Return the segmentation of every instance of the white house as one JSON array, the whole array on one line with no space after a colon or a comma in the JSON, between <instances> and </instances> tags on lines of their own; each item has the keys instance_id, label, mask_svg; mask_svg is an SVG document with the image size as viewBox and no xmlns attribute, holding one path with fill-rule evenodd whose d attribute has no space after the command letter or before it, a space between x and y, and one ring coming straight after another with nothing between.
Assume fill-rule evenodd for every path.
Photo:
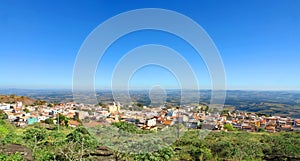
<instances>
[{"instance_id":1,"label":"white house","mask_svg":"<svg viewBox=\"0 0 300 161\"><path fill-rule=\"evenodd\" d=\"M23 105L23 103L21 102L17 102L16 105L16 107L22 107Z\"/></svg>"},{"instance_id":2,"label":"white house","mask_svg":"<svg viewBox=\"0 0 300 161\"><path fill-rule=\"evenodd\" d=\"M50 117L42 116L38 116L38 122L43 121L44 121L48 118Z\"/></svg>"},{"instance_id":3,"label":"white house","mask_svg":"<svg viewBox=\"0 0 300 161\"><path fill-rule=\"evenodd\" d=\"M147 126L151 127L156 125L156 118L151 119L147 120Z\"/></svg>"},{"instance_id":4,"label":"white house","mask_svg":"<svg viewBox=\"0 0 300 161\"><path fill-rule=\"evenodd\" d=\"M2 103L0 103L0 110L6 110L10 109L10 104Z\"/></svg>"}]
</instances>

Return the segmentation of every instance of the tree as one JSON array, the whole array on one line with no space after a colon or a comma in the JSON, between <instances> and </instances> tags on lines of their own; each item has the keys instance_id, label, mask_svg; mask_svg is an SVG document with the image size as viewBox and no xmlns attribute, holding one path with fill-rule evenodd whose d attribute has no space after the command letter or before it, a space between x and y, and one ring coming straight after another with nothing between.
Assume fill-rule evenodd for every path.
<instances>
[{"instance_id":1,"label":"tree","mask_svg":"<svg viewBox=\"0 0 300 161\"><path fill-rule=\"evenodd\" d=\"M64 125L63 124L67 127L69 126L69 118L68 118L62 114L59 113L57 117L58 121L60 125Z\"/></svg>"},{"instance_id":2,"label":"tree","mask_svg":"<svg viewBox=\"0 0 300 161\"><path fill-rule=\"evenodd\" d=\"M29 128L31 129L27 129L23 134L23 139L26 140L27 146L29 146L33 149L32 150L34 154L36 149L37 148L39 143L43 141L47 138L47 134L45 129L33 128Z\"/></svg>"},{"instance_id":3,"label":"tree","mask_svg":"<svg viewBox=\"0 0 300 161\"><path fill-rule=\"evenodd\" d=\"M9 134L14 131L15 127L6 120L0 120L0 137L1 139L5 137Z\"/></svg>"},{"instance_id":4,"label":"tree","mask_svg":"<svg viewBox=\"0 0 300 161\"><path fill-rule=\"evenodd\" d=\"M100 102L97 104L102 107L106 106L105 105L104 103Z\"/></svg>"},{"instance_id":5,"label":"tree","mask_svg":"<svg viewBox=\"0 0 300 161\"><path fill-rule=\"evenodd\" d=\"M9 132L7 128L3 126L0 126L0 139L4 138Z\"/></svg>"},{"instance_id":6,"label":"tree","mask_svg":"<svg viewBox=\"0 0 300 161\"><path fill-rule=\"evenodd\" d=\"M33 142L37 141L38 142L44 140L46 137L46 131L45 129L33 128L28 128L30 129L26 129L23 134L23 139L29 141Z\"/></svg>"},{"instance_id":7,"label":"tree","mask_svg":"<svg viewBox=\"0 0 300 161\"><path fill-rule=\"evenodd\" d=\"M28 108L25 108L23 111L27 113L29 113L30 112Z\"/></svg>"},{"instance_id":8,"label":"tree","mask_svg":"<svg viewBox=\"0 0 300 161\"><path fill-rule=\"evenodd\" d=\"M266 132L265 128L260 128L259 127L258 132Z\"/></svg>"},{"instance_id":9,"label":"tree","mask_svg":"<svg viewBox=\"0 0 300 161\"><path fill-rule=\"evenodd\" d=\"M1 120L6 119L8 118L6 114L1 110L0 111L0 118Z\"/></svg>"},{"instance_id":10,"label":"tree","mask_svg":"<svg viewBox=\"0 0 300 161\"><path fill-rule=\"evenodd\" d=\"M143 107L143 104L141 103L137 103L138 108L139 107Z\"/></svg>"},{"instance_id":11,"label":"tree","mask_svg":"<svg viewBox=\"0 0 300 161\"><path fill-rule=\"evenodd\" d=\"M129 133L138 134L144 134L150 133L154 132L152 131L143 130L139 128L132 124L125 122L116 122L111 125L113 125L120 129L121 130Z\"/></svg>"},{"instance_id":12,"label":"tree","mask_svg":"<svg viewBox=\"0 0 300 161\"><path fill-rule=\"evenodd\" d=\"M52 124L50 125L54 124L54 120L50 118L47 118L45 121L46 124Z\"/></svg>"},{"instance_id":13,"label":"tree","mask_svg":"<svg viewBox=\"0 0 300 161\"><path fill-rule=\"evenodd\" d=\"M64 144L57 149L58 156L58 160L82 160L83 156L84 158L86 154L92 150L94 150L97 145L98 145L98 141L88 132L88 130L83 127L77 127L76 129L66 136L65 144Z\"/></svg>"},{"instance_id":14,"label":"tree","mask_svg":"<svg viewBox=\"0 0 300 161\"><path fill-rule=\"evenodd\" d=\"M220 113L226 115L227 115L229 111L230 110L224 110Z\"/></svg>"},{"instance_id":15,"label":"tree","mask_svg":"<svg viewBox=\"0 0 300 161\"><path fill-rule=\"evenodd\" d=\"M87 111L89 115L94 115L95 110L94 112L94 110L89 110Z\"/></svg>"},{"instance_id":16,"label":"tree","mask_svg":"<svg viewBox=\"0 0 300 161\"><path fill-rule=\"evenodd\" d=\"M10 131L6 136L4 139L5 144L6 143L19 144L25 143L24 142L24 138L23 140L22 136L19 135L14 132Z\"/></svg>"},{"instance_id":17,"label":"tree","mask_svg":"<svg viewBox=\"0 0 300 161\"><path fill-rule=\"evenodd\" d=\"M236 131L238 129L236 129L231 125L233 124L225 124L224 127L224 129L227 129L229 131Z\"/></svg>"}]
</instances>

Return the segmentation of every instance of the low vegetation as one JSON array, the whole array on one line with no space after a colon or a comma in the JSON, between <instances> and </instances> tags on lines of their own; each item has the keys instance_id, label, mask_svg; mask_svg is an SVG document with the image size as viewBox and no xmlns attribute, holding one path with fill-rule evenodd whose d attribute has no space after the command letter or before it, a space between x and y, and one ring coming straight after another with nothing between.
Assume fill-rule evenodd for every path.
<instances>
[{"instance_id":1,"label":"low vegetation","mask_svg":"<svg viewBox=\"0 0 300 161\"><path fill-rule=\"evenodd\" d=\"M100 160L104 160L108 157L118 160L195 160L296 160L300 159L300 137L299 133L293 132L283 132L272 134L264 132L254 133L235 131L228 127L229 132L212 132L203 138L200 130L190 130L185 132L176 142L169 146L163 148L151 153L135 154L117 152L112 150L106 151L105 155ZM48 130L38 124L26 127L25 129L16 128L9 123L2 119L0 122L0 139L2 145L17 145L29 148L32 154L26 154L32 156L25 156L19 152L9 153L0 147L0 160L22 160L26 157L39 161L46 160L99 160L100 154L95 157L97 150L101 149L101 140L97 140L88 130L83 127L72 128L70 127L60 127L60 131L56 130ZM148 132L143 132L135 126L124 123L116 123L113 125L127 132L134 133L143 134Z\"/></svg>"}]
</instances>

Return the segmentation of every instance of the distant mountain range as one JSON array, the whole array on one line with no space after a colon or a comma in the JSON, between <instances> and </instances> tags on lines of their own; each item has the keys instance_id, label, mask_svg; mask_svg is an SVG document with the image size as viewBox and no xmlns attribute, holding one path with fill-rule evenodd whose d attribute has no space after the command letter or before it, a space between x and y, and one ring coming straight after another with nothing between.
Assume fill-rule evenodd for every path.
<instances>
[{"instance_id":1,"label":"distant mountain range","mask_svg":"<svg viewBox=\"0 0 300 161\"><path fill-rule=\"evenodd\" d=\"M238 110L245 111L260 113L275 115L282 115L291 116L296 118L300 118L300 91L256 91L232 90L228 90L226 96L225 107ZM29 89L0 89L0 94L5 95L10 95L15 94L19 96L27 96L31 98L43 100L50 102L68 102L73 101L73 96L71 90L51 90L47 89L43 90ZM144 105L149 105L151 101L148 90L134 90L130 92L130 96L133 102L140 103ZM107 90L96 90L97 96L99 102L108 103L114 101L114 98L111 91ZM167 90L166 102L169 103L176 104L180 103L180 90ZM211 96L211 90L200 90L200 95L199 102L209 104ZM195 97L197 92L190 89L189 94L190 98Z\"/></svg>"}]
</instances>

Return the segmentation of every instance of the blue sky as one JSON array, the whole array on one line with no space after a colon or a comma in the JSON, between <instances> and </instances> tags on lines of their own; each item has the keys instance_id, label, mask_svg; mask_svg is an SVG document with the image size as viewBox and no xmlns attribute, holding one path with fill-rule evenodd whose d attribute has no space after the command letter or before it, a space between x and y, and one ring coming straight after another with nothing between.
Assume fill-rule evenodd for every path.
<instances>
[{"instance_id":1,"label":"blue sky","mask_svg":"<svg viewBox=\"0 0 300 161\"><path fill-rule=\"evenodd\" d=\"M226 73L227 89L245 89L300 90L300 2L295 0L274 0L216 1L212 0L206 1L193 0L189 1L165 0L140 0L122 1L116 0L98 1L20 1L4 0L0 2L0 60L1 88L71 88L74 63L80 46L92 30L107 19L118 14L129 10L143 8L162 8L176 11L191 18L203 27L215 43L223 60ZM192 66L198 79L201 88L210 88L210 79L203 61L187 43L172 35L157 31L140 31L125 36L113 44L107 51L99 64L95 79L97 88L104 88L109 86L112 71L118 60L127 52L133 48L150 43L166 45L179 51ZM177 87L178 83L172 74L165 69L155 66L147 66L137 71L130 81L131 86L146 87L159 84L168 87Z\"/></svg>"}]
</instances>

